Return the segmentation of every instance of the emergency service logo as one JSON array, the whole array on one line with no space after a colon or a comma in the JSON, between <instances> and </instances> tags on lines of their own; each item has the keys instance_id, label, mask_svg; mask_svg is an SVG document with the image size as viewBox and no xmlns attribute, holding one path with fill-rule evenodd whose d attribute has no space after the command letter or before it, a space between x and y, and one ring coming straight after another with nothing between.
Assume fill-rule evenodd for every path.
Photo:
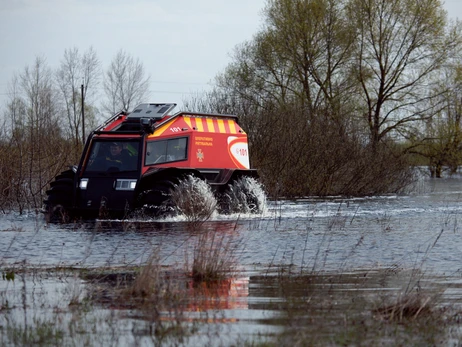
<instances>
[{"instance_id":1,"label":"emergency service logo","mask_svg":"<svg viewBox=\"0 0 462 347\"><path fill-rule=\"evenodd\" d=\"M231 158L237 167L245 169L250 169L248 150L248 146L246 138L231 136L228 139L228 150L230 154Z\"/></svg>"},{"instance_id":2,"label":"emergency service logo","mask_svg":"<svg viewBox=\"0 0 462 347\"><path fill-rule=\"evenodd\" d=\"M203 154L202 149L198 149L197 152L197 154L196 155L199 162L203 162L204 156L204 152Z\"/></svg>"}]
</instances>

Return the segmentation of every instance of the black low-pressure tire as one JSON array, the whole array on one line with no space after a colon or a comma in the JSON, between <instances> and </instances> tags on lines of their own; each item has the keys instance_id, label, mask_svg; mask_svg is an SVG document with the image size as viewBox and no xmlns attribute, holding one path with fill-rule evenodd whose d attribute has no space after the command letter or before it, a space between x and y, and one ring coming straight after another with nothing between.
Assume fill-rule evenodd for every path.
<instances>
[{"instance_id":1,"label":"black low-pressure tire","mask_svg":"<svg viewBox=\"0 0 462 347\"><path fill-rule=\"evenodd\" d=\"M59 175L55 177L55 181L52 182L52 183L57 181L66 180L64 179L69 179L73 180L75 174L73 170L69 169L69 170L64 171L59 174Z\"/></svg>"},{"instance_id":2,"label":"black low-pressure tire","mask_svg":"<svg viewBox=\"0 0 462 347\"><path fill-rule=\"evenodd\" d=\"M223 193L219 194L218 199L219 211L221 214L244 213L261 213L263 206L261 206L262 203L258 197L256 192L253 187L243 183L243 180L247 179L247 177L243 177L229 183Z\"/></svg>"},{"instance_id":3,"label":"black low-pressure tire","mask_svg":"<svg viewBox=\"0 0 462 347\"><path fill-rule=\"evenodd\" d=\"M73 186L74 182L73 178L68 176L70 176L69 171L73 174L72 170L69 170L62 173L56 177L55 181L51 182L49 191L47 189L47 198L44 202L44 212L48 222L66 222L70 220L71 216L70 212L72 205L73 192L74 188Z\"/></svg>"},{"instance_id":4,"label":"black low-pressure tire","mask_svg":"<svg viewBox=\"0 0 462 347\"><path fill-rule=\"evenodd\" d=\"M138 205L140 210L142 214L154 217L159 217L168 215L172 215L175 213L175 209L171 200L171 192L174 187L173 181L165 180L161 180L163 181L156 182L151 188L144 191L140 194L138 199L139 201Z\"/></svg>"}]
</instances>

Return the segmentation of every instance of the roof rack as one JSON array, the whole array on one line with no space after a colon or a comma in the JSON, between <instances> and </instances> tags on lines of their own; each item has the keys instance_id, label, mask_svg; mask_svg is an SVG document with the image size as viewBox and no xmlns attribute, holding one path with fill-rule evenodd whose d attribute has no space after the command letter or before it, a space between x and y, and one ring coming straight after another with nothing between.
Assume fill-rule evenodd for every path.
<instances>
[{"instance_id":1,"label":"roof rack","mask_svg":"<svg viewBox=\"0 0 462 347\"><path fill-rule=\"evenodd\" d=\"M128 114L127 119L135 119L148 118L156 120L162 119L168 112L178 105L174 103L144 103L135 107L132 112Z\"/></svg>"}]
</instances>

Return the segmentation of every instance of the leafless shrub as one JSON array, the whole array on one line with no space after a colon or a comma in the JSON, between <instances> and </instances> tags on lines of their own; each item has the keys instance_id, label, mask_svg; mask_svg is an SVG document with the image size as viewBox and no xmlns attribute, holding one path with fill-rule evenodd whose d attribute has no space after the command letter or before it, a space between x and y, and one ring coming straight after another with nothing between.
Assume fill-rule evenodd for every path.
<instances>
[{"instance_id":1,"label":"leafless shrub","mask_svg":"<svg viewBox=\"0 0 462 347\"><path fill-rule=\"evenodd\" d=\"M59 106L53 83L52 73L43 57L37 57L33 65L25 67L23 71L14 77L9 87L9 97L4 114L5 121L3 130L0 135L0 165L2 198L0 202L4 208L17 210L21 213L27 209L41 209L48 185L53 178L69 164L68 159L75 148L63 137Z\"/></svg>"},{"instance_id":2,"label":"leafless shrub","mask_svg":"<svg viewBox=\"0 0 462 347\"><path fill-rule=\"evenodd\" d=\"M385 143L375 148L370 147L359 130L347 127L340 128L328 118L308 114L301 108L288 106L283 110L276 109L264 117L269 117L273 123L270 128L278 133L268 134L268 139L257 137L257 143L252 146L254 158L253 162L259 167L262 178L271 196L297 197L311 195L325 196L330 195L343 195L362 196L395 192L399 192L412 181L413 176L405 157L400 155L391 143ZM281 113L285 114L284 118L278 117ZM294 128L293 124L303 124Z\"/></svg>"},{"instance_id":3,"label":"leafless shrub","mask_svg":"<svg viewBox=\"0 0 462 347\"><path fill-rule=\"evenodd\" d=\"M337 114L332 110L317 109L312 110L294 100L279 104L267 100L262 101L235 99L216 92L203 95L203 99L196 98L189 102L189 108L197 107L205 111L215 110L238 115L241 124L248 134L252 166L257 168L268 195L274 198L282 197L293 198L312 195L325 196L331 195L360 196L400 192L414 180L413 172L403 151L391 140L383 138L380 143L372 145L369 140L367 132L360 122L352 115Z\"/></svg>"}]
</instances>

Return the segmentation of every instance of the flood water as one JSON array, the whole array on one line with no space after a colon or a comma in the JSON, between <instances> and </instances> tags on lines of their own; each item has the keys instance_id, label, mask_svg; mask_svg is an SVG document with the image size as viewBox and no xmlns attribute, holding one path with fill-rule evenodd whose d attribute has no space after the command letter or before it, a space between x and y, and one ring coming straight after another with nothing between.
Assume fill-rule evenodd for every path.
<instances>
[{"instance_id":1,"label":"flood water","mask_svg":"<svg viewBox=\"0 0 462 347\"><path fill-rule=\"evenodd\" d=\"M223 233L228 233L239 244L239 265L246 269L282 264L319 270L343 270L363 268L396 266L408 268L424 260L427 268L437 273L456 276L461 273L462 235L462 177L441 179L425 179L418 185L417 192L404 196L398 195L363 198L338 198L269 202L266 211L261 215L215 215L200 228ZM164 220L93 221L69 224L46 224L42 216L30 213L25 215L8 214L0 216L0 260L2 264L24 263L40 266L92 266L140 264L154 248L159 249L164 264L172 264L184 262L184 248L193 242L195 234L183 217Z\"/></svg>"},{"instance_id":2,"label":"flood water","mask_svg":"<svg viewBox=\"0 0 462 347\"><path fill-rule=\"evenodd\" d=\"M281 314L274 305L282 299L280 291L274 291L268 276L289 273L294 275L313 274L344 274L342 290L355 283L355 290L365 291L380 288L396 290L405 286L408 277L389 279L386 285L382 284L379 273L392 271L404 274L416 269L425 274L428 282L437 286L444 286L445 303L458 304L462 295L462 176L440 179L422 178L411 194L356 198L305 199L294 201L271 201L262 215L215 215L201 226L191 226L183 216L162 220L145 219L90 221L68 224L46 224L42 216L31 213L23 215L11 214L0 216L0 264L2 268L28 267L33 268L73 267L91 269L95 268L143 265L154 251L159 257L161 264L173 268L185 268L192 257L195 241L200 233L208 230L223 235L232 249L232 256L237 274L227 288L233 291L232 302L228 300L221 306L203 309L221 313L220 330L224 326L230 335L237 333L245 337L279 331L278 323ZM13 285L4 278L0 285L4 297ZM357 285L357 279L372 273L371 281ZM222 335L218 340L212 340L212 344L227 345ZM190 344L203 343L196 335L189 340ZM133 340L120 338L119 342L133 344Z\"/></svg>"}]
</instances>

